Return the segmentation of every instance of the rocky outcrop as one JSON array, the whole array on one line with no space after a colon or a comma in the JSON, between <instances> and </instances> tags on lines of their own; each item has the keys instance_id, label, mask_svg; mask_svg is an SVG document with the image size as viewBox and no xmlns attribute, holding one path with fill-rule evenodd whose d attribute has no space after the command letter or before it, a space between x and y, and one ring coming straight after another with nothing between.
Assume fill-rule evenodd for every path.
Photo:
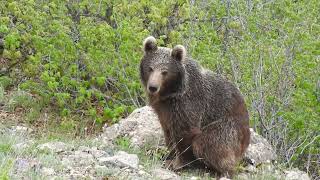
<instances>
[{"instance_id":1,"label":"rocky outcrop","mask_svg":"<svg viewBox=\"0 0 320 180\"><path fill-rule=\"evenodd\" d=\"M137 109L129 116L118 123L110 127L105 127L102 136L101 134L102 139L108 143L112 143L119 137L129 137L132 147L139 148L147 146L150 147L158 147L164 145L164 137L161 128L160 124L156 115L150 106L146 106L139 109ZM276 170L272 164L277 158L276 154L273 148L267 140L257 133L252 129L250 129L251 133L251 141L244 158L248 163L244 170L246 172L241 173L241 177L246 177L243 179L252 179L252 176L249 175L259 173L260 170L256 167L261 165L268 168L263 170L269 173L274 177L290 179L290 178L295 177L302 171L289 171L285 173L281 173L280 171ZM163 174L160 179L179 179L180 177L170 171L168 171L165 169L156 169L151 172L151 175L156 176L160 174ZM309 176L306 173L303 174L307 177Z\"/></svg>"},{"instance_id":2,"label":"rocky outcrop","mask_svg":"<svg viewBox=\"0 0 320 180\"><path fill-rule=\"evenodd\" d=\"M103 128L104 130L102 136L101 136L104 142L107 143L114 141L117 137L126 137L130 138L130 140L132 147L139 148L143 147L146 145L150 145L156 147L160 145L164 145L164 137L157 117L151 107L146 106L141 108L137 109L130 114L127 118L120 120L118 124L113 125L110 127L107 126Z\"/></svg>"},{"instance_id":3,"label":"rocky outcrop","mask_svg":"<svg viewBox=\"0 0 320 180\"><path fill-rule=\"evenodd\" d=\"M153 155L145 155L139 156L132 152L148 152L154 147L164 147L164 139L160 125L156 116L150 107L144 107L134 111L128 118L122 120L117 124L104 128L104 132L97 138L91 139L93 146L81 146L77 147L73 144L56 141L37 145L34 139L27 139L19 141L11 147L15 150L20 148L19 152L34 146L37 154L42 153L48 155L49 160L43 161L40 156L31 158L27 157L17 158L13 163L13 168L10 172L10 176L14 179L21 179L30 177L26 173L31 172L41 179L133 179L141 180L150 179L171 180L188 179L192 180L201 179L211 179L212 175L206 170L196 170L192 169L185 172L174 172L167 169L163 168L161 160L154 160ZM281 170L274 166L273 162L276 158L275 152L270 144L261 136L251 129L251 143L246 153L245 157L249 164L245 167L236 175L235 179L282 179L293 180L297 179L308 180L310 179L306 173L297 169L287 170ZM131 144L129 152L119 151L114 143L120 137L127 137ZM9 131L3 131L3 133L10 132L10 136L31 132L28 128L19 127ZM96 144L98 141L103 144ZM29 137L24 135L21 137Z\"/></svg>"}]
</instances>

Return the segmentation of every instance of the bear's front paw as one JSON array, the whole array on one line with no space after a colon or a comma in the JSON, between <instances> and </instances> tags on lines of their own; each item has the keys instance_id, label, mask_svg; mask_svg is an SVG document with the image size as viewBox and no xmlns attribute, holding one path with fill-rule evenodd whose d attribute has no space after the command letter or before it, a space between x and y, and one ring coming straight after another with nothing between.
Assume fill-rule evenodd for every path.
<instances>
[{"instance_id":1,"label":"bear's front paw","mask_svg":"<svg viewBox=\"0 0 320 180\"><path fill-rule=\"evenodd\" d=\"M182 169L184 165L180 159L178 158L176 158L172 160L166 160L165 163L165 168L175 171Z\"/></svg>"},{"instance_id":2,"label":"bear's front paw","mask_svg":"<svg viewBox=\"0 0 320 180\"><path fill-rule=\"evenodd\" d=\"M165 164L164 165L166 169L172 169L172 164L174 160L170 160L172 159L168 160L165 160Z\"/></svg>"}]
</instances>

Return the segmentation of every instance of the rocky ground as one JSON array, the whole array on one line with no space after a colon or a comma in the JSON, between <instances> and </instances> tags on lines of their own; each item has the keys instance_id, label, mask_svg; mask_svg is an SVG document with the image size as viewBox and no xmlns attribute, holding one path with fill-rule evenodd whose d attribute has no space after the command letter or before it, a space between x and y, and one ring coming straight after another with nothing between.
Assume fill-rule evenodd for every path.
<instances>
[{"instance_id":1,"label":"rocky ground","mask_svg":"<svg viewBox=\"0 0 320 180\"><path fill-rule=\"evenodd\" d=\"M66 139L62 140L56 139L38 139L33 136L34 130L25 126L0 126L0 179L135 179L158 179L162 180L187 179L214 179L214 175L206 170L189 169L178 172L173 172L163 168L163 162L162 158L166 153L162 131L155 115L150 107L144 107L134 111L129 117L110 127L104 127L103 133L96 137L85 139L70 140ZM233 179L267 179L308 180L309 178L307 174L297 169L285 169L276 162L277 157L274 151L268 142L252 130L251 143L245 157L249 163L245 166L239 165L237 174ZM0 120L3 121L11 118L10 117L1 113Z\"/></svg>"}]
</instances>

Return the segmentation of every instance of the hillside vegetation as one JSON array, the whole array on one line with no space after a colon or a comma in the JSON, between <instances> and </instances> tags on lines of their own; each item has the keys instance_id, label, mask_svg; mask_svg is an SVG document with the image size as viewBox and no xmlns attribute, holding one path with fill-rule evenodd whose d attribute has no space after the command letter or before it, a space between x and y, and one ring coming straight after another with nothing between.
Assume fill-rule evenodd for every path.
<instances>
[{"instance_id":1,"label":"hillside vegetation","mask_svg":"<svg viewBox=\"0 0 320 180\"><path fill-rule=\"evenodd\" d=\"M38 122L42 112L56 112L61 118L60 125L75 126L79 121L89 127L101 127L104 123L113 124L136 108L145 105L145 96L139 80L138 64L142 55L142 40L149 35L155 36L162 46L172 47L177 44L182 44L187 47L188 54L198 61L205 67L226 76L237 85L245 97L250 114L252 127L269 140L277 150L280 160L290 166L298 166L315 177L319 177L320 171L320 21L320 0L302 1L284 0L280 1L258 0L236 1L225 0L221 1L199 1L169 0L165 1L145 0L140 1L132 0L88 0L52 1L28 0L19 1L7 0L0 0L0 103L6 111L14 111L18 108L23 110L29 123L34 124ZM11 98L3 98L10 90Z\"/></svg>"}]
</instances>

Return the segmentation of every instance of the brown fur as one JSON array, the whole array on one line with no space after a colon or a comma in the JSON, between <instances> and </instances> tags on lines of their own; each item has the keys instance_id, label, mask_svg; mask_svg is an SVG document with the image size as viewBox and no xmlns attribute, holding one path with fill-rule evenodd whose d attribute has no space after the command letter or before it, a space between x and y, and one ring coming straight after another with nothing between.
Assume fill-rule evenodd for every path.
<instances>
[{"instance_id":1,"label":"brown fur","mask_svg":"<svg viewBox=\"0 0 320 180\"><path fill-rule=\"evenodd\" d=\"M175 169L179 169L190 164L201 163L206 165L211 169L223 175L233 175L236 164L240 161L249 144L250 135L249 126L249 117L244 100L238 89L230 82L208 70L204 70L199 64L187 56L185 48L179 44L172 49L160 47L156 46L156 41L153 37L149 37L144 42L144 56L141 61L140 68L140 74L142 83L146 89L150 104L158 115L165 137L166 144L171 152L168 156L169 164Z\"/></svg>"}]
</instances>

